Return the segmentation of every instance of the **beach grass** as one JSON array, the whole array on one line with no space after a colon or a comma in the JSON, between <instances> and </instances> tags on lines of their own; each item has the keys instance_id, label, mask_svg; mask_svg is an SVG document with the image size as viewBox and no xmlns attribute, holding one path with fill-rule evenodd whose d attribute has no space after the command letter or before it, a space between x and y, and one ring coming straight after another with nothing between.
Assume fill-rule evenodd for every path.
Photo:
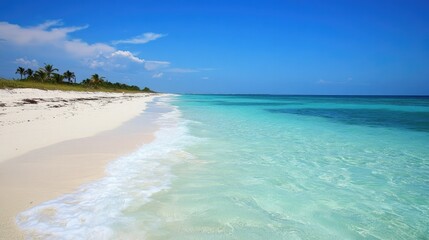
<instances>
[{"instance_id":1,"label":"beach grass","mask_svg":"<svg viewBox=\"0 0 429 240\"><path fill-rule=\"evenodd\" d=\"M142 91L123 89L105 88L101 86L96 88L84 85L71 83L61 83L61 84L49 82L40 82L25 80L11 80L0 78L0 89L17 88L31 88L45 90L50 90L73 91L97 92L122 92L133 93L150 92L148 91Z\"/></svg>"}]
</instances>

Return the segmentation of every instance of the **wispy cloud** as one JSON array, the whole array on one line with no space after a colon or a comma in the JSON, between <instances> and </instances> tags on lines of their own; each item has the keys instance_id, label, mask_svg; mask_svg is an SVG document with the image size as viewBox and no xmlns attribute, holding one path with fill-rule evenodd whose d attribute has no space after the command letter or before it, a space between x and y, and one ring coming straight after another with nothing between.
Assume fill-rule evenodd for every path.
<instances>
[{"instance_id":1,"label":"wispy cloud","mask_svg":"<svg viewBox=\"0 0 429 240\"><path fill-rule=\"evenodd\" d=\"M144 44L162 37L168 36L166 34L162 34L156 33L148 32L132 38L130 39L113 41L112 43L116 45L117 44Z\"/></svg>"},{"instance_id":2,"label":"wispy cloud","mask_svg":"<svg viewBox=\"0 0 429 240\"><path fill-rule=\"evenodd\" d=\"M111 57L119 57L126 58L134 62L139 63L144 63L145 61L146 60L137 57L132 54L131 52L127 51L118 50L118 51L113 52L111 55Z\"/></svg>"},{"instance_id":3,"label":"wispy cloud","mask_svg":"<svg viewBox=\"0 0 429 240\"><path fill-rule=\"evenodd\" d=\"M57 20L50 20L37 26L29 27L22 27L18 25L5 22L0 22L0 38L4 39L7 42L20 46L27 46L31 47L40 46L52 46L64 50L70 55L78 57L93 57L98 54L110 53L114 51L114 48L106 44L100 43L90 44L78 39L71 39L70 41L68 34L74 32L87 28L87 25L83 26L61 27L53 27L62 25L61 21Z\"/></svg>"},{"instance_id":4,"label":"wispy cloud","mask_svg":"<svg viewBox=\"0 0 429 240\"><path fill-rule=\"evenodd\" d=\"M145 61L145 69L149 71L157 70L158 69L168 67L170 64L170 62L164 61Z\"/></svg>"},{"instance_id":5,"label":"wispy cloud","mask_svg":"<svg viewBox=\"0 0 429 240\"><path fill-rule=\"evenodd\" d=\"M335 81L329 80L320 79L316 81L317 84L324 85L336 85L347 84L351 83L353 79L352 77L348 77L347 79L343 80L339 80Z\"/></svg>"},{"instance_id":6,"label":"wispy cloud","mask_svg":"<svg viewBox=\"0 0 429 240\"><path fill-rule=\"evenodd\" d=\"M25 45L32 44L30 45L47 44L63 44L67 41L67 35L70 33L87 28L87 25L83 26L63 27L52 28L55 26L60 26L61 22L58 20L51 20L41 24L37 26L29 27L22 27L15 24L11 24L7 22L0 22L0 38L4 39L5 41L20 45Z\"/></svg>"},{"instance_id":7,"label":"wispy cloud","mask_svg":"<svg viewBox=\"0 0 429 240\"><path fill-rule=\"evenodd\" d=\"M160 78L164 75L163 74L161 71L160 73L156 73L152 75L152 78Z\"/></svg>"},{"instance_id":8,"label":"wispy cloud","mask_svg":"<svg viewBox=\"0 0 429 240\"><path fill-rule=\"evenodd\" d=\"M28 67L37 67L39 66L38 61L34 59L30 60L29 60L25 58L19 58L15 60L14 63Z\"/></svg>"},{"instance_id":9,"label":"wispy cloud","mask_svg":"<svg viewBox=\"0 0 429 240\"><path fill-rule=\"evenodd\" d=\"M193 73L198 72L200 71L196 69L184 68L169 68L171 69L167 69L166 72L177 73Z\"/></svg>"},{"instance_id":10,"label":"wispy cloud","mask_svg":"<svg viewBox=\"0 0 429 240\"><path fill-rule=\"evenodd\" d=\"M61 47L59 48L62 48L68 53L72 56L74 56L80 58L92 58L104 55L106 55L110 54L116 50L116 49L108 45L103 43L99 43L89 44L83 41L78 39L73 39L75 40L68 40L63 42Z\"/></svg>"},{"instance_id":11,"label":"wispy cloud","mask_svg":"<svg viewBox=\"0 0 429 240\"><path fill-rule=\"evenodd\" d=\"M322 79L320 79L315 83L320 84L328 84L332 82Z\"/></svg>"},{"instance_id":12,"label":"wispy cloud","mask_svg":"<svg viewBox=\"0 0 429 240\"><path fill-rule=\"evenodd\" d=\"M106 64L106 62L104 61L99 60L95 59L91 59L87 61L88 66L93 69L98 68L104 67Z\"/></svg>"},{"instance_id":13,"label":"wispy cloud","mask_svg":"<svg viewBox=\"0 0 429 240\"><path fill-rule=\"evenodd\" d=\"M161 68L167 67L171 64L166 61L145 60L128 51L121 50L111 45L103 43L89 43L79 39L75 39L71 38L70 33L88 28L89 25L65 27L61 20L50 20L36 26L24 27L19 25L6 22L0 22L0 38L5 42L22 48L27 47L32 50L38 47L47 47L65 52L59 53L64 55L86 63L89 68L104 68L108 69L114 67L125 67L125 62L121 61L118 63L119 59L123 59L129 62L143 64L144 69L151 71ZM147 33L132 39L121 41L132 43L144 43L164 36L166 35L153 33ZM25 59L15 61L25 62Z\"/></svg>"},{"instance_id":14,"label":"wispy cloud","mask_svg":"<svg viewBox=\"0 0 429 240\"><path fill-rule=\"evenodd\" d=\"M200 72L216 70L213 68L171 68L166 70L165 71L165 72L176 73L195 73Z\"/></svg>"},{"instance_id":15,"label":"wispy cloud","mask_svg":"<svg viewBox=\"0 0 429 240\"><path fill-rule=\"evenodd\" d=\"M36 26L36 28L43 30L45 30L51 27L56 26L62 26L63 24L63 22L59 19L55 19L57 20L48 20L43 23Z\"/></svg>"},{"instance_id":16,"label":"wispy cloud","mask_svg":"<svg viewBox=\"0 0 429 240\"><path fill-rule=\"evenodd\" d=\"M113 52L110 57L111 58L122 58L127 59L133 62L138 63L144 64L144 68L149 71L151 71L166 67L170 65L170 62L164 61L157 61L147 60L140 58L136 56L132 53L128 51L125 51L119 50L114 52Z\"/></svg>"}]
</instances>

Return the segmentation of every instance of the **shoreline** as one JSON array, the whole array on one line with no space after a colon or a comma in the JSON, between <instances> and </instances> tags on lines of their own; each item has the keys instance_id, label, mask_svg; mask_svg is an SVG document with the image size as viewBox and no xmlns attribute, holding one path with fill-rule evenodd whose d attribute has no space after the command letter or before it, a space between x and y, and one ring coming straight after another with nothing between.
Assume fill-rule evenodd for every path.
<instances>
[{"instance_id":1,"label":"shoreline","mask_svg":"<svg viewBox=\"0 0 429 240\"><path fill-rule=\"evenodd\" d=\"M107 103L104 98L100 100L87 100L74 104L74 115L61 114L66 110L70 110L70 106L62 109L55 108L53 112L41 104L37 110L32 109L34 116L34 111L49 116L56 114L56 118L35 119L34 122L13 124L5 127L5 113L2 117L1 135L3 144L7 138L10 142L4 146L10 146L18 138L8 135L16 131L21 138L24 133L29 137L20 140L21 151L5 151L0 160L0 191L2 195L0 199L0 236L10 239L23 239L24 235L15 224L15 218L18 213L44 202L74 191L83 184L102 178L105 174L107 164L153 140L156 127L154 123L141 124L142 116L146 116L147 104L153 101L156 96L154 95L125 99L119 94L113 94ZM47 135L42 132L50 128L49 124L56 123L62 123L65 122L63 126L72 126L73 131L68 131L52 134L55 137L38 144L29 144L25 142L41 139ZM32 123L37 131L22 132L29 129ZM98 125L97 116L106 123ZM82 124L82 120L86 120L84 128L76 129ZM19 112L11 113L9 117L19 116ZM94 96L85 92L89 99ZM91 131L84 131L92 127ZM52 91L43 91L49 94ZM13 156L6 159L5 156ZM116 116L110 119L109 116Z\"/></svg>"}]
</instances>

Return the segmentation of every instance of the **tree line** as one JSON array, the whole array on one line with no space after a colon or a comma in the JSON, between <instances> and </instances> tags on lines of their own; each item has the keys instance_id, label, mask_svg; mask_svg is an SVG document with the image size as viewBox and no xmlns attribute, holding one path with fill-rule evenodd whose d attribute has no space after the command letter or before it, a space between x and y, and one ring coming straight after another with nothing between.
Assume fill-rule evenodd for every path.
<instances>
[{"instance_id":1,"label":"tree line","mask_svg":"<svg viewBox=\"0 0 429 240\"><path fill-rule=\"evenodd\" d=\"M30 80L42 82L48 82L63 83L65 79L66 80L70 83L76 83L76 77L74 73L68 70L62 74L56 73L59 71L58 69L53 67L53 65L49 64L45 64L45 66L35 71L34 70L30 68L26 69L22 67L18 67L15 73L20 75L20 80Z\"/></svg>"},{"instance_id":2,"label":"tree line","mask_svg":"<svg viewBox=\"0 0 429 240\"><path fill-rule=\"evenodd\" d=\"M138 86L133 85L129 85L117 82L113 83L108 81L103 77L98 74L93 74L91 77L84 80L80 83L76 83L76 78L75 73L68 70L62 74L58 73L59 69L55 68L50 64L45 64L45 66L35 71L33 69L29 68L18 67L15 73L20 75L20 80L25 81L45 82L49 83L66 84L82 85L88 87L97 89L98 88L119 89L135 91L141 91L152 92L149 88L145 87L142 91Z\"/></svg>"}]
</instances>

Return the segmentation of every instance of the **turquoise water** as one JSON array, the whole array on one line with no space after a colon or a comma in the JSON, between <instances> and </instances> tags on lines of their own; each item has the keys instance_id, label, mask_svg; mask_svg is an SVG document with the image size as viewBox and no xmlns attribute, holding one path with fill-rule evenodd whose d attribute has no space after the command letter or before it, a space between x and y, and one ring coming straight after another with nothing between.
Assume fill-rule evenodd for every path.
<instances>
[{"instance_id":1,"label":"turquoise water","mask_svg":"<svg viewBox=\"0 0 429 240\"><path fill-rule=\"evenodd\" d=\"M391 97L254 96L213 95L185 95L159 99L149 109L164 109L156 112L159 128L156 140L138 151L111 164L108 178L84 187L81 191L44 204L24 213L31 220L17 220L21 227L55 237L62 236L84 236L96 239L334 239L429 239L429 98ZM47 208L56 208L59 214L47 220L41 212ZM83 223L67 225L71 215L83 219ZM82 202L88 203L83 211Z\"/></svg>"}]
</instances>

